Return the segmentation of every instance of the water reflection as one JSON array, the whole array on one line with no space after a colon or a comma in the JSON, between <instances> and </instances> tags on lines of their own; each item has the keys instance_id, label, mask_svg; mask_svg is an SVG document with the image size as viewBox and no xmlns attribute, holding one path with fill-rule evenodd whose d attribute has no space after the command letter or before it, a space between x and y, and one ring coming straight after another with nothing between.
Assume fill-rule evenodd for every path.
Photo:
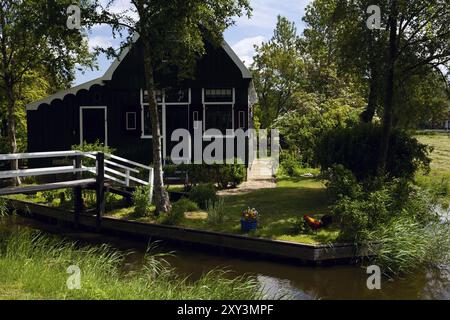
<instances>
[{"instance_id":1,"label":"water reflection","mask_svg":"<svg viewBox=\"0 0 450 320\"><path fill-rule=\"evenodd\" d=\"M296 264L289 264L272 261L249 259L211 252L207 253L192 249L174 247L161 243L158 250L164 252L174 252L174 256L165 257L181 276L189 276L191 280L196 280L204 273L214 269L223 268L230 270L230 277L244 274L253 275L260 283L266 298L289 299L410 299L450 299L450 274L448 266L441 266L440 269L411 275L402 279L391 280L383 279L381 290L370 291L365 284L368 276L363 268L359 266L340 265L329 267L313 267ZM83 242L93 244L108 243L120 250L127 251L132 250L125 263L124 268L130 270L138 268L142 263L147 244L143 242L89 233L75 233L71 230L66 230L53 226L18 217L3 219L1 227L10 231L25 227L37 228L50 232L56 232L64 236L76 239Z\"/></svg>"}]
</instances>

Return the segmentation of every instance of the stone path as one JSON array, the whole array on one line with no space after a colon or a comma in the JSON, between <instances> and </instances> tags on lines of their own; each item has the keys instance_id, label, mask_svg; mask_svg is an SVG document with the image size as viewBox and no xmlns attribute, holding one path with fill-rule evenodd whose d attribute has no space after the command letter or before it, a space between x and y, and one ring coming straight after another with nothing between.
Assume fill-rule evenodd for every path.
<instances>
[{"instance_id":1,"label":"stone path","mask_svg":"<svg viewBox=\"0 0 450 320\"><path fill-rule=\"evenodd\" d=\"M274 177L273 170L273 164L271 159L267 158L263 159L256 159L253 164L251 170L249 170L248 177L247 181L241 184L238 188L234 189L224 190L218 192L218 194L222 196L231 195L236 195L248 193L255 190L276 188L276 181Z\"/></svg>"}]
</instances>

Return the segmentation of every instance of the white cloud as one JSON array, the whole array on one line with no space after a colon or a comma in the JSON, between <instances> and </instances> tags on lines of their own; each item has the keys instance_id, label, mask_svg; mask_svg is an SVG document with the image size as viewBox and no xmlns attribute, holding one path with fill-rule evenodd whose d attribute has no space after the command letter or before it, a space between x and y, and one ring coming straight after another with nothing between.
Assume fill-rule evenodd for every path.
<instances>
[{"instance_id":1,"label":"white cloud","mask_svg":"<svg viewBox=\"0 0 450 320\"><path fill-rule=\"evenodd\" d=\"M277 15L283 15L295 20L298 22L304 14L305 7L313 0L282 0L284 1L276 0L251 0L250 4L253 9L251 20L246 17L242 17L237 20L237 26L252 27L268 29L272 29L275 27L277 19Z\"/></svg>"},{"instance_id":2,"label":"white cloud","mask_svg":"<svg viewBox=\"0 0 450 320\"><path fill-rule=\"evenodd\" d=\"M138 21L138 15L134 6L131 2L130 0L115 0L108 9L108 12L117 14L121 13L125 13L126 16L131 18L136 21L137 19ZM109 1L107 0L101 0L100 2L105 8Z\"/></svg>"},{"instance_id":3,"label":"white cloud","mask_svg":"<svg viewBox=\"0 0 450 320\"><path fill-rule=\"evenodd\" d=\"M88 45L91 50L97 47L107 48L113 46L113 42L111 41L112 37L104 36L92 36L94 37L89 37Z\"/></svg>"},{"instance_id":4,"label":"white cloud","mask_svg":"<svg viewBox=\"0 0 450 320\"><path fill-rule=\"evenodd\" d=\"M254 37L250 37L239 41L232 46L232 47L235 52L245 64L246 66L250 66L252 64L255 51L254 47L255 45L259 45L264 41L267 39L263 36L256 36Z\"/></svg>"}]
</instances>

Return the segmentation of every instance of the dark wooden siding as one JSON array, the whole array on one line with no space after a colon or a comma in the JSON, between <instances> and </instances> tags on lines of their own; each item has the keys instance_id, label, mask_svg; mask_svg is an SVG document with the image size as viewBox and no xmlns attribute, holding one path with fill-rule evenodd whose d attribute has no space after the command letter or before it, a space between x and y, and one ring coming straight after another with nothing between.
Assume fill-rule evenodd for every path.
<instances>
[{"instance_id":1,"label":"dark wooden siding","mask_svg":"<svg viewBox=\"0 0 450 320\"><path fill-rule=\"evenodd\" d=\"M117 68L111 80L101 86L96 84L88 90L81 90L75 95L71 94L66 96L63 100L55 100L50 105L44 104L40 106L37 111L27 111L29 152L69 150L72 145L79 144L80 130L80 106L107 106L108 126L108 145L115 149L118 155L147 164L151 162L152 147L150 139L141 139L141 115L140 90L145 87L142 46L139 41ZM172 87L191 88L192 96L192 102L190 108L190 119L193 119L193 112L198 111L199 119L203 121L202 88L236 88L235 120L236 128L239 120L239 111L245 111L248 118L248 88L250 79L243 79L241 71L227 54L223 48L215 48L208 46L206 55L198 61L194 78L171 84ZM137 130L126 130L126 112L136 112ZM156 82L166 85L168 80L157 76Z\"/></svg>"}]
</instances>

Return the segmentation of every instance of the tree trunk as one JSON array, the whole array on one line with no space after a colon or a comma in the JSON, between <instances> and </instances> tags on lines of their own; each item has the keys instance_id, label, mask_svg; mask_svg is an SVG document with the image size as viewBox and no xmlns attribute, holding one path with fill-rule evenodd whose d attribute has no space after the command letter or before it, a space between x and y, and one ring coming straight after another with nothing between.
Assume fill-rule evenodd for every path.
<instances>
[{"instance_id":1,"label":"tree trunk","mask_svg":"<svg viewBox=\"0 0 450 320\"><path fill-rule=\"evenodd\" d=\"M386 93L384 107L383 123L378 162L377 170L378 174L382 175L385 173L390 141L393 123L394 92L395 80L395 64L397 56L397 30L398 8L397 0L391 0L391 10L389 16L389 26L390 30L389 43L389 52L387 64L386 85Z\"/></svg>"},{"instance_id":2,"label":"tree trunk","mask_svg":"<svg viewBox=\"0 0 450 320\"><path fill-rule=\"evenodd\" d=\"M7 94L7 137L9 148L9 153L17 153L16 125L15 110L15 102L13 85L10 83L8 83ZM11 170L18 170L19 168L18 164L18 160L11 160ZM14 185L17 186L21 184L20 178L13 178L12 180ZM11 82L8 78L6 82Z\"/></svg>"},{"instance_id":3,"label":"tree trunk","mask_svg":"<svg viewBox=\"0 0 450 320\"><path fill-rule=\"evenodd\" d=\"M368 104L365 111L361 114L361 121L365 123L369 123L373 121L374 116L376 112L378 101L378 93L377 74L376 70L373 68L371 68L371 75L369 93Z\"/></svg>"},{"instance_id":4,"label":"tree trunk","mask_svg":"<svg viewBox=\"0 0 450 320\"><path fill-rule=\"evenodd\" d=\"M155 214L158 215L162 212L166 213L171 211L171 205L168 193L164 187L162 159L161 130L159 124L159 119L158 108L155 95L154 77L151 53L150 41L141 35L144 45L144 64L146 79L148 93L149 107L151 119L152 131L153 158L154 176L154 196L156 209Z\"/></svg>"}]
</instances>

